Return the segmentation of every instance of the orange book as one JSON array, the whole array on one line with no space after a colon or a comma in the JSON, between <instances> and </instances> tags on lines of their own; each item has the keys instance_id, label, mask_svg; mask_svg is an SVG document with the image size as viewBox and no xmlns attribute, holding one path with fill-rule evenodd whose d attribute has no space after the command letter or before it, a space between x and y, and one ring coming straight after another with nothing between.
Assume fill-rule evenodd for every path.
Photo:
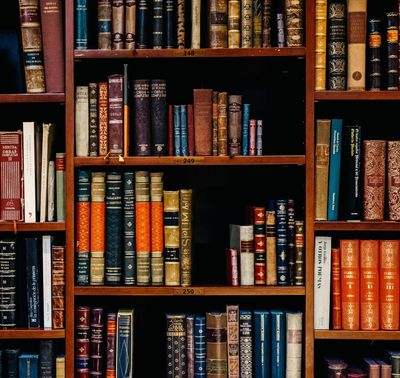
<instances>
[{"instance_id":1,"label":"orange book","mask_svg":"<svg viewBox=\"0 0 400 378\"><path fill-rule=\"evenodd\" d=\"M342 329L347 330L358 330L360 326L360 302L359 297L360 293L359 272L359 240L340 240L341 285L342 303Z\"/></svg>"},{"instance_id":2,"label":"orange book","mask_svg":"<svg viewBox=\"0 0 400 378\"><path fill-rule=\"evenodd\" d=\"M331 248L331 263L332 271L331 275L332 285L332 321L333 329L342 329L342 322L341 318L342 314L341 307L341 298L340 275L340 248Z\"/></svg>"},{"instance_id":3,"label":"orange book","mask_svg":"<svg viewBox=\"0 0 400 378\"><path fill-rule=\"evenodd\" d=\"M384 330L399 330L399 240L381 240L380 243L380 328Z\"/></svg>"},{"instance_id":4,"label":"orange book","mask_svg":"<svg viewBox=\"0 0 400 378\"><path fill-rule=\"evenodd\" d=\"M360 243L360 311L361 315L360 318L361 330L379 330L379 240L361 240Z\"/></svg>"}]
</instances>

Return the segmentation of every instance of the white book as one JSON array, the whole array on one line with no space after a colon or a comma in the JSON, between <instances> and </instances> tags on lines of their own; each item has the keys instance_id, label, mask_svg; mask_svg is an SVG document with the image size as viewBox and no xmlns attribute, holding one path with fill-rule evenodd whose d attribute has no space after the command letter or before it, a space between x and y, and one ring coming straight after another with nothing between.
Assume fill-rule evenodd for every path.
<instances>
[{"instance_id":1,"label":"white book","mask_svg":"<svg viewBox=\"0 0 400 378\"><path fill-rule=\"evenodd\" d=\"M24 221L27 223L32 223L36 222L36 184L35 177L36 173L35 158L35 126L34 122L23 122L23 164L24 186Z\"/></svg>"},{"instance_id":2,"label":"white book","mask_svg":"<svg viewBox=\"0 0 400 378\"><path fill-rule=\"evenodd\" d=\"M41 172L42 150L42 124L36 123L35 126L35 162L36 196L36 206L37 218L39 218L40 205L41 191Z\"/></svg>"},{"instance_id":3,"label":"white book","mask_svg":"<svg viewBox=\"0 0 400 378\"><path fill-rule=\"evenodd\" d=\"M49 157L51 153L51 149L53 129L54 125L50 123L43 123L42 148L41 178L41 187L40 210L40 222L45 222L47 217L47 205L48 167Z\"/></svg>"},{"instance_id":4,"label":"white book","mask_svg":"<svg viewBox=\"0 0 400 378\"><path fill-rule=\"evenodd\" d=\"M81 157L85 157L89 156L89 109L88 94L89 96L88 86L76 86L75 113L75 132L76 156Z\"/></svg>"},{"instance_id":5,"label":"white book","mask_svg":"<svg viewBox=\"0 0 400 378\"><path fill-rule=\"evenodd\" d=\"M331 237L315 236L315 243L314 266L314 329L329 329L330 317L329 319L330 309L330 298L331 264Z\"/></svg>"},{"instance_id":6,"label":"white book","mask_svg":"<svg viewBox=\"0 0 400 378\"><path fill-rule=\"evenodd\" d=\"M42 235L42 273L43 295L43 325L45 329L52 328L52 283L51 276L52 272L51 267L51 235Z\"/></svg>"},{"instance_id":7,"label":"white book","mask_svg":"<svg viewBox=\"0 0 400 378\"><path fill-rule=\"evenodd\" d=\"M191 39L191 48L194 49L199 49L200 47L200 30L201 8L201 0L192 0L191 3L192 8L191 13L192 22Z\"/></svg>"},{"instance_id":8,"label":"white book","mask_svg":"<svg viewBox=\"0 0 400 378\"><path fill-rule=\"evenodd\" d=\"M47 221L52 222L54 222L55 218L55 211L54 213L55 207L55 162L51 160L48 165L48 191L47 212Z\"/></svg>"},{"instance_id":9,"label":"white book","mask_svg":"<svg viewBox=\"0 0 400 378\"><path fill-rule=\"evenodd\" d=\"M286 312L286 378L301 378L302 374L302 336L303 312Z\"/></svg>"}]
</instances>

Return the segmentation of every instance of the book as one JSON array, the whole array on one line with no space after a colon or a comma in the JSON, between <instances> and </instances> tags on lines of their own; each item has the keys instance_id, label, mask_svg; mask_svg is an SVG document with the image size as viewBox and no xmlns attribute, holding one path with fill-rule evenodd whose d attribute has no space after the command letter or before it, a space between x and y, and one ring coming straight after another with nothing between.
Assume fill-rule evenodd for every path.
<instances>
[{"instance_id":1,"label":"book","mask_svg":"<svg viewBox=\"0 0 400 378\"><path fill-rule=\"evenodd\" d=\"M252 44L254 48L260 48L262 45L262 20L263 4L263 0L253 0L252 21L253 25L252 26Z\"/></svg>"},{"instance_id":2,"label":"book","mask_svg":"<svg viewBox=\"0 0 400 378\"><path fill-rule=\"evenodd\" d=\"M285 0L285 20L286 42L286 47L299 47L303 46L303 10L304 6L303 1L291 0Z\"/></svg>"},{"instance_id":3,"label":"book","mask_svg":"<svg viewBox=\"0 0 400 378\"><path fill-rule=\"evenodd\" d=\"M74 32L75 38L75 49L80 50L84 50L88 48L88 0L77 0L75 3L75 7L74 11L75 17L75 34Z\"/></svg>"},{"instance_id":4,"label":"book","mask_svg":"<svg viewBox=\"0 0 400 378\"><path fill-rule=\"evenodd\" d=\"M56 177L56 216L57 222L65 222L66 206L66 183L65 160L65 153L57 152L55 161Z\"/></svg>"},{"instance_id":5,"label":"book","mask_svg":"<svg viewBox=\"0 0 400 378\"><path fill-rule=\"evenodd\" d=\"M284 2L281 0L277 3L275 14L276 21L276 34L277 46L281 48L286 46L285 25L285 9Z\"/></svg>"},{"instance_id":6,"label":"book","mask_svg":"<svg viewBox=\"0 0 400 378\"><path fill-rule=\"evenodd\" d=\"M39 277L39 268L40 270L39 259L40 247L38 244L38 239L34 237L25 238L25 251L26 273L26 290L28 310L28 328L40 328L42 324L41 320L42 318L42 312L40 308L43 293L40 288Z\"/></svg>"},{"instance_id":7,"label":"book","mask_svg":"<svg viewBox=\"0 0 400 378\"><path fill-rule=\"evenodd\" d=\"M21 351L18 347L17 349L5 349L4 352L5 367L4 371L8 373L8 375L15 378L19 376L18 373L19 373L18 368L19 364L18 360L20 353L21 355Z\"/></svg>"},{"instance_id":8,"label":"book","mask_svg":"<svg viewBox=\"0 0 400 378\"><path fill-rule=\"evenodd\" d=\"M167 116L167 107L166 98L167 94L166 87L166 80L154 79L150 83L150 96L151 102L150 106L151 120L151 134L152 154L156 156L163 156L167 155Z\"/></svg>"},{"instance_id":9,"label":"book","mask_svg":"<svg viewBox=\"0 0 400 378\"><path fill-rule=\"evenodd\" d=\"M400 203L398 200L400 193L400 141L387 141L387 188L388 206L389 220L396 221L400 221Z\"/></svg>"},{"instance_id":10,"label":"book","mask_svg":"<svg viewBox=\"0 0 400 378\"><path fill-rule=\"evenodd\" d=\"M255 265L255 285L265 285L266 269L266 261L265 242L266 238L265 231L265 207L253 207L254 217L254 243Z\"/></svg>"},{"instance_id":11,"label":"book","mask_svg":"<svg viewBox=\"0 0 400 378\"><path fill-rule=\"evenodd\" d=\"M89 90L88 86L76 86L75 91L75 153L77 157L84 157L89 156Z\"/></svg>"},{"instance_id":12,"label":"book","mask_svg":"<svg viewBox=\"0 0 400 378\"><path fill-rule=\"evenodd\" d=\"M123 152L124 156L129 156L130 146L130 120L131 116L130 113L131 93L130 95L131 90L129 70L129 67L127 63L124 63L123 68Z\"/></svg>"},{"instance_id":13,"label":"book","mask_svg":"<svg viewBox=\"0 0 400 378\"><path fill-rule=\"evenodd\" d=\"M183 0L177 0L177 11L176 20L177 33L176 31L177 39L177 48L180 49L184 49L185 47L185 20L186 12L185 1Z\"/></svg>"},{"instance_id":14,"label":"book","mask_svg":"<svg viewBox=\"0 0 400 378\"><path fill-rule=\"evenodd\" d=\"M56 357L56 378L65 378L66 375L65 370L65 355L61 355L61 354Z\"/></svg>"},{"instance_id":15,"label":"book","mask_svg":"<svg viewBox=\"0 0 400 378\"><path fill-rule=\"evenodd\" d=\"M124 37L125 36L124 29L124 14L125 8L123 0L112 0L112 49L124 49Z\"/></svg>"},{"instance_id":16,"label":"book","mask_svg":"<svg viewBox=\"0 0 400 378\"><path fill-rule=\"evenodd\" d=\"M240 341L239 336L239 305L227 305L226 308L227 330L227 369L228 377L233 378L239 378L239 351L240 353L239 344Z\"/></svg>"},{"instance_id":17,"label":"book","mask_svg":"<svg viewBox=\"0 0 400 378\"><path fill-rule=\"evenodd\" d=\"M35 173L36 175L35 164L35 126L34 122L23 122L23 131L22 135L23 139L22 143L23 145L23 170L24 192L24 221L27 223L36 223L36 180Z\"/></svg>"},{"instance_id":18,"label":"book","mask_svg":"<svg viewBox=\"0 0 400 378\"><path fill-rule=\"evenodd\" d=\"M328 0L316 0L315 5L315 90L326 90L326 60L327 42L326 38L327 34L327 6Z\"/></svg>"},{"instance_id":19,"label":"book","mask_svg":"<svg viewBox=\"0 0 400 378\"><path fill-rule=\"evenodd\" d=\"M52 283L51 281L52 289L51 288L52 303L52 329L64 329L65 309L65 246L60 246L52 245L51 250Z\"/></svg>"},{"instance_id":20,"label":"book","mask_svg":"<svg viewBox=\"0 0 400 378\"><path fill-rule=\"evenodd\" d=\"M50 222L54 222L55 220L55 164L54 160L50 160L48 163L48 170L47 191L47 205L46 203L47 211L47 221Z\"/></svg>"},{"instance_id":21,"label":"book","mask_svg":"<svg viewBox=\"0 0 400 378\"><path fill-rule=\"evenodd\" d=\"M295 268L296 260L296 250L295 243L296 233L295 216L294 199L287 199L287 267L288 271L287 276L288 285L294 286L295 282L295 276L296 266Z\"/></svg>"},{"instance_id":22,"label":"book","mask_svg":"<svg viewBox=\"0 0 400 378\"><path fill-rule=\"evenodd\" d=\"M237 286L239 285L239 275L238 250L234 248L226 248L226 263L227 279L227 283L228 285Z\"/></svg>"},{"instance_id":23,"label":"book","mask_svg":"<svg viewBox=\"0 0 400 378\"><path fill-rule=\"evenodd\" d=\"M212 155L212 89L201 89L195 88L193 91L193 105L194 123L195 155Z\"/></svg>"},{"instance_id":24,"label":"book","mask_svg":"<svg viewBox=\"0 0 400 378\"><path fill-rule=\"evenodd\" d=\"M194 137L194 121L193 108L193 104L188 104L187 107L187 129L188 149L188 155L193 157L194 153L195 146Z\"/></svg>"},{"instance_id":25,"label":"book","mask_svg":"<svg viewBox=\"0 0 400 378\"><path fill-rule=\"evenodd\" d=\"M149 13L149 9L150 9L148 0L139 0L137 3L137 26L136 37L137 39L136 48L140 49L144 49L149 48L149 17L150 17Z\"/></svg>"},{"instance_id":26,"label":"book","mask_svg":"<svg viewBox=\"0 0 400 378\"><path fill-rule=\"evenodd\" d=\"M128 0L125 3L125 29L124 48L130 50L135 49L136 41L136 1Z\"/></svg>"},{"instance_id":27,"label":"book","mask_svg":"<svg viewBox=\"0 0 400 378\"><path fill-rule=\"evenodd\" d=\"M75 372L77 376L84 375L89 376L89 367L90 345L90 307L86 306L77 306L75 310L75 320L76 318L75 327Z\"/></svg>"},{"instance_id":28,"label":"book","mask_svg":"<svg viewBox=\"0 0 400 378\"><path fill-rule=\"evenodd\" d=\"M275 201L276 205L276 244L277 266L277 282L279 286L286 286L288 283L288 241L288 232L287 228L288 224L288 201L284 199L278 199Z\"/></svg>"},{"instance_id":29,"label":"book","mask_svg":"<svg viewBox=\"0 0 400 378\"><path fill-rule=\"evenodd\" d=\"M368 89L374 91L380 90L382 86L382 82L381 78L382 74L381 60L382 38L382 22L380 18L372 18L368 20L368 59Z\"/></svg>"},{"instance_id":30,"label":"book","mask_svg":"<svg viewBox=\"0 0 400 378\"><path fill-rule=\"evenodd\" d=\"M123 253L123 276L125 285L134 285L136 282L136 237L135 233L136 229L135 208L135 176L134 172L123 172L123 186L124 190L123 197L124 195L123 206L123 221L124 225L123 244L124 248Z\"/></svg>"},{"instance_id":31,"label":"book","mask_svg":"<svg viewBox=\"0 0 400 378\"><path fill-rule=\"evenodd\" d=\"M387 60L387 90L398 90L399 86L399 73L398 64L399 54L398 50L399 38L398 34L399 30L399 24L398 17L399 17L397 12L386 12L386 38Z\"/></svg>"},{"instance_id":32,"label":"book","mask_svg":"<svg viewBox=\"0 0 400 378\"><path fill-rule=\"evenodd\" d=\"M228 32L227 25L228 9L227 0L222 1L212 0L209 3L209 23L208 27L209 33L209 48L224 48L228 47ZM197 44L198 48L200 47L200 44ZM200 24L197 28L200 29ZM194 48L193 43L192 44L192 48Z\"/></svg>"},{"instance_id":33,"label":"book","mask_svg":"<svg viewBox=\"0 0 400 378\"><path fill-rule=\"evenodd\" d=\"M94 82L88 84L89 90L89 156L94 156L94 157L98 155L98 84Z\"/></svg>"},{"instance_id":34,"label":"book","mask_svg":"<svg viewBox=\"0 0 400 378\"><path fill-rule=\"evenodd\" d=\"M206 312L206 361L207 377L226 377L227 371L227 320L225 312Z\"/></svg>"},{"instance_id":35,"label":"book","mask_svg":"<svg viewBox=\"0 0 400 378\"><path fill-rule=\"evenodd\" d=\"M119 74L108 75L108 112L108 139L109 153L112 157L124 154L123 147L123 118L124 114L123 107L123 75Z\"/></svg>"},{"instance_id":36,"label":"book","mask_svg":"<svg viewBox=\"0 0 400 378\"><path fill-rule=\"evenodd\" d=\"M172 0L166 0L165 11L165 47L170 49L175 47L177 42L176 35L176 26L175 22L176 17L175 12L176 14L176 2Z\"/></svg>"},{"instance_id":37,"label":"book","mask_svg":"<svg viewBox=\"0 0 400 378\"><path fill-rule=\"evenodd\" d=\"M295 223L295 283L294 281L295 286L303 286L305 279L304 274L305 254L304 256L305 250L304 239L305 241L304 220L296 220Z\"/></svg>"},{"instance_id":38,"label":"book","mask_svg":"<svg viewBox=\"0 0 400 378\"><path fill-rule=\"evenodd\" d=\"M117 312L116 335L116 376L129 377L133 377L134 335L134 309L121 309Z\"/></svg>"},{"instance_id":39,"label":"book","mask_svg":"<svg viewBox=\"0 0 400 378\"><path fill-rule=\"evenodd\" d=\"M142 156L149 156L151 153L151 120L150 97L150 84L149 80L137 79L133 81L133 91L135 115L134 121L135 127L135 155Z\"/></svg>"},{"instance_id":40,"label":"book","mask_svg":"<svg viewBox=\"0 0 400 378\"><path fill-rule=\"evenodd\" d=\"M166 336L167 352L166 356L167 360L167 375L183 376L183 377L187 375L187 363L186 348L187 344L186 321L184 314L174 314L166 313ZM195 332L195 363L196 365L196 330Z\"/></svg>"},{"instance_id":41,"label":"book","mask_svg":"<svg viewBox=\"0 0 400 378\"><path fill-rule=\"evenodd\" d=\"M290 377L294 377L301 378L302 374L302 340L303 318L303 312L291 312L287 311L286 314L286 375Z\"/></svg>"},{"instance_id":42,"label":"book","mask_svg":"<svg viewBox=\"0 0 400 378\"><path fill-rule=\"evenodd\" d=\"M50 339L48 340L40 340L39 345L39 364L38 368L39 376L43 378L50 378L54 377L56 369L55 356L55 349L54 340Z\"/></svg>"},{"instance_id":43,"label":"book","mask_svg":"<svg viewBox=\"0 0 400 378\"><path fill-rule=\"evenodd\" d=\"M107 312L106 335L106 376L116 377L116 322L117 316L116 312Z\"/></svg>"},{"instance_id":44,"label":"book","mask_svg":"<svg viewBox=\"0 0 400 378\"><path fill-rule=\"evenodd\" d=\"M104 338L104 309L101 307L92 307L90 314L90 353L89 370L89 374L93 376L100 375L103 373L104 358L103 354Z\"/></svg>"},{"instance_id":45,"label":"book","mask_svg":"<svg viewBox=\"0 0 400 378\"><path fill-rule=\"evenodd\" d=\"M245 0L241 2L241 47L248 48L252 47L253 24L252 22L253 0Z\"/></svg>"},{"instance_id":46,"label":"book","mask_svg":"<svg viewBox=\"0 0 400 378\"><path fill-rule=\"evenodd\" d=\"M38 378L39 356L38 354L31 354L23 353L18 357L19 365L19 374L21 377L25 377Z\"/></svg>"},{"instance_id":47,"label":"book","mask_svg":"<svg viewBox=\"0 0 400 378\"><path fill-rule=\"evenodd\" d=\"M201 0L192 0L191 3L191 48L194 49L199 49L201 44L201 35L200 31L201 25ZM222 19L224 17L221 15L218 16ZM216 19L219 20L219 18ZM220 26L223 27L223 25ZM226 9L225 12L226 14Z\"/></svg>"},{"instance_id":48,"label":"book","mask_svg":"<svg viewBox=\"0 0 400 378\"><path fill-rule=\"evenodd\" d=\"M177 156L182 156L181 137L181 124L180 109L181 109L180 105L174 105L173 108L174 113L173 116L173 137L174 155Z\"/></svg>"},{"instance_id":49,"label":"book","mask_svg":"<svg viewBox=\"0 0 400 378\"><path fill-rule=\"evenodd\" d=\"M254 373L256 377L270 377L271 361L271 355L270 351L271 341L271 316L269 311L264 311L256 310L253 311L254 325L253 339L254 351L253 350L254 358Z\"/></svg>"},{"instance_id":50,"label":"book","mask_svg":"<svg viewBox=\"0 0 400 378\"><path fill-rule=\"evenodd\" d=\"M243 310L239 310L239 355L240 377L248 378L253 377L253 315L251 311Z\"/></svg>"},{"instance_id":51,"label":"book","mask_svg":"<svg viewBox=\"0 0 400 378\"><path fill-rule=\"evenodd\" d=\"M98 37L98 41L97 45L99 50L111 50L112 25L112 0L99 0L98 3L97 9Z\"/></svg>"},{"instance_id":52,"label":"book","mask_svg":"<svg viewBox=\"0 0 400 378\"><path fill-rule=\"evenodd\" d=\"M42 283L42 297L43 319L43 328L48 329L52 328L52 267L52 258L51 249L52 241L50 235L43 235L41 240L42 244L41 250L42 254L41 258L42 264L41 263Z\"/></svg>"},{"instance_id":53,"label":"book","mask_svg":"<svg viewBox=\"0 0 400 378\"><path fill-rule=\"evenodd\" d=\"M363 366L370 378L381 378L380 369L381 371L379 363L374 359L372 358L364 357L362 363L363 361Z\"/></svg>"},{"instance_id":54,"label":"book","mask_svg":"<svg viewBox=\"0 0 400 378\"><path fill-rule=\"evenodd\" d=\"M183 156L188 156L188 139L187 118L187 109L186 105L180 105L179 109L180 125L180 148L181 146L180 155Z\"/></svg>"},{"instance_id":55,"label":"book","mask_svg":"<svg viewBox=\"0 0 400 378\"><path fill-rule=\"evenodd\" d=\"M194 326L195 316L193 315L186 315L186 336L187 346L186 350L187 352L187 372L188 377L194 377L194 349L195 345L194 332Z\"/></svg>"},{"instance_id":56,"label":"book","mask_svg":"<svg viewBox=\"0 0 400 378\"><path fill-rule=\"evenodd\" d=\"M256 127L257 129L256 120L254 119L250 119L249 122L249 155L251 156L255 156L256 154Z\"/></svg>"},{"instance_id":57,"label":"book","mask_svg":"<svg viewBox=\"0 0 400 378\"><path fill-rule=\"evenodd\" d=\"M284 311L278 310L270 310L271 316L271 377L283 378L285 375L285 366L286 360L285 356L286 340L286 316Z\"/></svg>"},{"instance_id":58,"label":"book","mask_svg":"<svg viewBox=\"0 0 400 378\"><path fill-rule=\"evenodd\" d=\"M218 106L217 113L218 111L217 122L217 130L218 156L228 156L228 145L227 147L228 139L228 111L227 113L228 105L228 96L227 92L218 92Z\"/></svg>"},{"instance_id":59,"label":"book","mask_svg":"<svg viewBox=\"0 0 400 378\"><path fill-rule=\"evenodd\" d=\"M108 98L108 82L98 82L98 91L99 95L98 104L98 123L99 153L98 151L99 156L106 156L109 150L108 143L108 123L109 119Z\"/></svg>"},{"instance_id":60,"label":"book","mask_svg":"<svg viewBox=\"0 0 400 378\"><path fill-rule=\"evenodd\" d=\"M242 125L242 155L244 156L248 156L249 154L249 131L250 111L250 104L243 104Z\"/></svg>"},{"instance_id":61,"label":"book","mask_svg":"<svg viewBox=\"0 0 400 378\"><path fill-rule=\"evenodd\" d=\"M267 205L266 212L266 284L270 286L271 285L277 285L277 265L276 242L276 206L274 200L269 200Z\"/></svg>"},{"instance_id":62,"label":"book","mask_svg":"<svg viewBox=\"0 0 400 378\"><path fill-rule=\"evenodd\" d=\"M331 248L331 290L332 312L332 329L342 329L342 319L341 296L341 281L340 277L341 273L340 262L340 248Z\"/></svg>"},{"instance_id":63,"label":"book","mask_svg":"<svg viewBox=\"0 0 400 378\"><path fill-rule=\"evenodd\" d=\"M228 46L226 47L233 48L240 48L241 36L240 22L241 8L240 10L241 5L240 1L236 0L228 0L227 29Z\"/></svg>"},{"instance_id":64,"label":"book","mask_svg":"<svg viewBox=\"0 0 400 378\"><path fill-rule=\"evenodd\" d=\"M181 189L179 195L179 215L180 213L179 222L180 246L180 258L181 262L180 267L181 271L180 274L182 286L192 286L192 262L193 258L192 253L192 230L193 208L193 193L192 189Z\"/></svg>"},{"instance_id":65,"label":"book","mask_svg":"<svg viewBox=\"0 0 400 378\"><path fill-rule=\"evenodd\" d=\"M196 315L194 322L194 371L195 377L206 377L206 320L204 316Z\"/></svg>"},{"instance_id":66,"label":"book","mask_svg":"<svg viewBox=\"0 0 400 378\"><path fill-rule=\"evenodd\" d=\"M228 139L229 155L232 156L241 154L242 136L242 95L229 95L228 98Z\"/></svg>"}]
</instances>

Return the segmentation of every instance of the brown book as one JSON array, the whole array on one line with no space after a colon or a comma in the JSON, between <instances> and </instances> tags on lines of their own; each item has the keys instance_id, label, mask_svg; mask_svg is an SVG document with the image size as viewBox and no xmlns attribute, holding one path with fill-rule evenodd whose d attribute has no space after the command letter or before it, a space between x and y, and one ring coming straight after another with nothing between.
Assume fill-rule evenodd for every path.
<instances>
[{"instance_id":1,"label":"brown book","mask_svg":"<svg viewBox=\"0 0 400 378\"><path fill-rule=\"evenodd\" d=\"M226 48L227 46L227 0L209 0L209 44L210 48Z\"/></svg>"},{"instance_id":2,"label":"brown book","mask_svg":"<svg viewBox=\"0 0 400 378\"><path fill-rule=\"evenodd\" d=\"M239 378L239 305L226 305L227 327L227 344L228 366L228 378Z\"/></svg>"},{"instance_id":3,"label":"brown book","mask_svg":"<svg viewBox=\"0 0 400 378\"><path fill-rule=\"evenodd\" d=\"M332 285L331 289L332 297L332 325L333 329L342 329L341 315L342 317L341 304L341 290L340 283L341 285L340 276L340 248L331 248L331 267L332 271L331 275Z\"/></svg>"},{"instance_id":4,"label":"brown book","mask_svg":"<svg viewBox=\"0 0 400 378\"><path fill-rule=\"evenodd\" d=\"M228 21L227 25L228 33L228 48L240 48L240 12L241 14L240 5L240 1L236 0L228 0Z\"/></svg>"},{"instance_id":5,"label":"brown book","mask_svg":"<svg viewBox=\"0 0 400 378\"><path fill-rule=\"evenodd\" d=\"M51 250L52 256L51 255L52 263L52 325L53 329L59 329L64 328L65 300L65 246L57 246L53 245Z\"/></svg>"},{"instance_id":6,"label":"brown book","mask_svg":"<svg viewBox=\"0 0 400 378\"><path fill-rule=\"evenodd\" d=\"M136 33L136 1L126 0L125 5L125 49L135 49Z\"/></svg>"},{"instance_id":7,"label":"brown book","mask_svg":"<svg viewBox=\"0 0 400 378\"><path fill-rule=\"evenodd\" d=\"M228 132L227 104L228 99L227 98L227 92L218 92L218 117L217 121L218 155L221 156L227 156L228 152L227 146Z\"/></svg>"},{"instance_id":8,"label":"brown book","mask_svg":"<svg viewBox=\"0 0 400 378\"><path fill-rule=\"evenodd\" d=\"M112 156L122 155L123 151L123 118L124 114L123 107L123 76L119 74L113 74L108 77L108 91L109 95L108 99L109 109L109 124L108 128L109 138L109 151Z\"/></svg>"},{"instance_id":9,"label":"brown book","mask_svg":"<svg viewBox=\"0 0 400 378\"><path fill-rule=\"evenodd\" d=\"M177 45L178 49L184 49L185 47L185 0L177 0Z\"/></svg>"},{"instance_id":10,"label":"brown book","mask_svg":"<svg viewBox=\"0 0 400 378\"><path fill-rule=\"evenodd\" d=\"M232 156L241 154L242 136L242 95L229 95L228 98L228 131L229 136L228 140L229 150L229 155Z\"/></svg>"},{"instance_id":11,"label":"brown book","mask_svg":"<svg viewBox=\"0 0 400 378\"><path fill-rule=\"evenodd\" d=\"M326 53L327 19L327 0L316 0L315 3L315 90L326 90Z\"/></svg>"},{"instance_id":12,"label":"brown book","mask_svg":"<svg viewBox=\"0 0 400 378\"><path fill-rule=\"evenodd\" d=\"M206 358L207 378L227 378L227 322L226 313L218 312L206 312Z\"/></svg>"},{"instance_id":13,"label":"brown book","mask_svg":"<svg viewBox=\"0 0 400 378\"><path fill-rule=\"evenodd\" d=\"M174 141L173 121L174 113L173 106L174 105L170 104L168 106L168 155L170 156L174 156Z\"/></svg>"},{"instance_id":14,"label":"brown book","mask_svg":"<svg viewBox=\"0 0 400 378\"><path fill-rule=\"evenodd\" d=\"M98 85L98 92L99 96L98 103L98 122L99 152L99 156L106 156L108 152L108 82L100 82Z\"/></svg>"},{"instance_id":15,"label":"brown book","mask_svg":"<svg viewBox=\"0 0 400 378\"><path fill-rule=\"evenodd\" d=\"M302 220L296 220L295 223L295 286L304 286L305 280L304 273L305 257L305 253L304 238L305 240L304 221Z\"/></svg>"},{"instance_id":16,"label":"brown book","mask_svg":"<svg viewBox=\"0 0 400 378\"><path fill-rule=\"evenodd\" d=\"M98 49L109 50L111 49L111 30L109 29L103 30L102 25L106 24L107 25L111 25L112 21L112 0L99 0L98 3L97 19L98 21Z\"/></svg>"},{"instance_id":17,"label":"brown book","mask_svg":"<svg viewBox=\"0 0 400 378\"><path fill-rule=\"evenodd\" d=\"M213 91L212 96L212 155L217 157L218 153L218 93L217 91Z\"/></svg>"},{"instance_id":18,"label":"brown book","mask_svg":"<svg viewBox=\"0 0 400 378\"><path fill-rule=\"evenodd\" d=\"M387 154L388 154L387 159L388 168L387 170L388 200L389 220L394 221L400 221L400 141L388 141Z\"/></svg>"},{"instance_id":19,"label":"brown book","mask_svg":"<svg viewBox=\"0 0 400 378\"><path fill-rule=\"evenodd\" d=\"M253 25L253 41L252 43L254 48L258 48L262 47L262 29L263 7L263 0L253 0L253 15L252 19Z\"/></svg>"},{"instance_id":20,"label":"brown book","mask_svg":"<svg viewBox=\"0 0 400 378\"><path fill-rule=\"evenodd\" d=\"M285 15L286 37L286 41L287 47L299 47L303 46L303 6L304 8L303 0L285 0Z\"/></svg>"},{"instance_id":21,"label":"brown book","mask_svg":"<svg viewBox=\"0 0 400 378\"><path fill-rule=\"evenodd\" d=\"M112 5L112 49L123 49L124 47L124 0L113 0Z\"/></svg>"},{"instance_id":22,"label":"brown book","mask_svg":"<svg viewBox=\"0 0 400 378\"><path fill-rule=\"evenodd\" d=\"M42 36L45 78L46 86L46 91L52 93L61 93L65 91L64 80L64 52L63 23L62 0L40 0L40 1Z\"/></svg>"},{"instance_id":23,"label":"brown book","mask_svg":"<svg viewBox=\"0 0 400 378\"><path fill-rule=\"evenodd\" d=\"M315 220L327 220L328 196L328 184L329 166L330 144L330 133L331 121L328 119L316 119L316 135L315 158Z\"/></svg>"},{"instance_id":24,"label":"brown book","mask_svg":"<svg viewBox=\"0 0 400 378\"><path fill-rule=\"evenodd\" d=\"M364 219L369 220L382 221L384 218L385 186L386 164L386 140L365 140L364 145Z\"/></svg>"},{"instance_id":25,"label":"brown book","mask_svg":"<svg viewBox=\"0 0 400 378\"><path fill-rule=\"evenodd\" d=\"M364 357L362 362L364 366L363 366L365 371L368 373L368 378L381 378L380 370L380 366L378 362L371 358Z\"/></svg>"},{"instance_id":26,"label":"brown book","mask_svg":"<svg viewBox=\"0 0 400 378\"><path fill-rule=\"evenodd\" d=\"M262 47L271 47L271 0L263 0L263 14L262 23L263 21L262 28Z\"/></svg>"},{"instance_id":27,"label":"brown book","mask_svg":"<svg viewBox=\"0 0 400 378\"><path fill-rule=\"evenodd\" d=\"M194 122L195 153L195 155L206 156L212 155L212 89L193 89L193 100Z\"/></svg>"}]
</instances>

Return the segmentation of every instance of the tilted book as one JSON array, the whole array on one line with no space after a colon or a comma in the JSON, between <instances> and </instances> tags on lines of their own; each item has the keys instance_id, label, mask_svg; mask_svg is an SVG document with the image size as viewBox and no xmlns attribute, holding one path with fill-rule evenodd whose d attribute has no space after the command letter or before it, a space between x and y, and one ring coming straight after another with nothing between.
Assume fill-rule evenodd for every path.
<instances>
[{"instance_id":1,"label":"tilted book","mask_svg":"<svg viewBox=\"0 0 400 378\"><path fill-rule=\"evenodd\" d=\"M122 377L133 378L134 349L134 309L120 309L117 313L116 345L116 377Z\"/></svg>"},{"instance_id":2,"label":"tilted book","mask_svg":"<svg viewBox=\"0 0 400 378\"><path fill-rule=\"evenodd\" d=\"M222 312L206 312L206 357L207 377L214 378L222 378L227 376L227 329L226 331L227 324L226 313Z\"/></svg>"}]
</instances>

